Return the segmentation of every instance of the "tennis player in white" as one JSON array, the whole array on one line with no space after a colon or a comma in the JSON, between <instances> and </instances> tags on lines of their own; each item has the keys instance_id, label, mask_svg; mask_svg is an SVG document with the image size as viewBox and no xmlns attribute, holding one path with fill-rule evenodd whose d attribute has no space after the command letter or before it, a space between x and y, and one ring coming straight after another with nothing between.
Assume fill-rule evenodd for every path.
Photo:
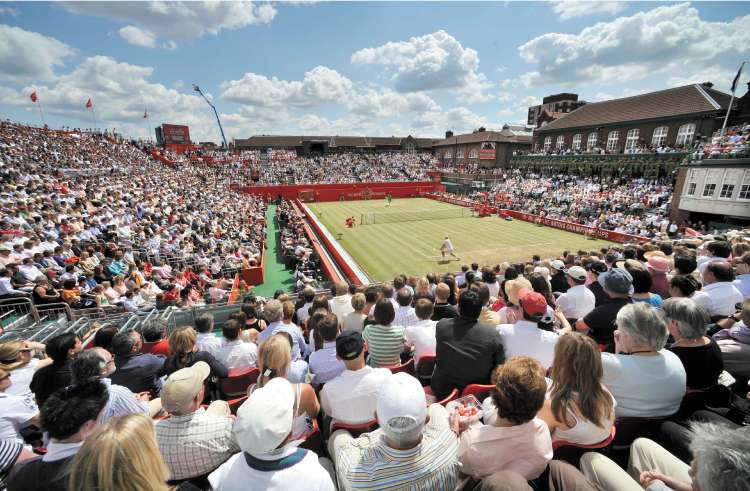
<instances>
[{"instance_id":1,"label":"tennis player in white","mask_svg":"<svg viewBox=\"0 0 750 491\"><path fill-rule=\"evenodd\" d=\"M448 235L446 235L440 248L443 260L445 259L446 253L450 254L455 259L460 261L460 258L454 254L454 247L451 240L450 240Z\"/></svg>"}]
</instances>

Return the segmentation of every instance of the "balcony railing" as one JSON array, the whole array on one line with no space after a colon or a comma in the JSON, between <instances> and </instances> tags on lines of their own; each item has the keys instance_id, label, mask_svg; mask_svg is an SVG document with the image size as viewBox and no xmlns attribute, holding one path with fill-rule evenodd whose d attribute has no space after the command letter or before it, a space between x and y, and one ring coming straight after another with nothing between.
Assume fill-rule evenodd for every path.
<instances>
[{"instance_id":1,"label":"balcony railing","mask_svg":"<svg viewBox=\"0 0 750 491\"><path fill-rule=\"evenodd\" d=\"M521 155L513 156L511 160L511 165L556 165L589 164L618 165L632 163L663 164L679 164L691 155L689 153L675 152L676 153L628 154L605 154L555 155Z\"/></svg>"}]
</instances>

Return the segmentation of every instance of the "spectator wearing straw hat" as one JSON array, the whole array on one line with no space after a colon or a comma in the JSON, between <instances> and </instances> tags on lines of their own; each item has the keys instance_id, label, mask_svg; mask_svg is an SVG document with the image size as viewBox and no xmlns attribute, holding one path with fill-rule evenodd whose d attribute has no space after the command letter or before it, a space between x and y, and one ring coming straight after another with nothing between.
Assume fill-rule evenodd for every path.
<instances>
[{"instance_id":1,"label":"spectator wearing straw hat","mask_svg":"<svg viewBox=\"0 0 750 491\"><path fill-rule=\"evenodd\" d=\"M295 395L291 384L284 378L276 377L261 388L256 389L239 409L232 432L242 452L233 456L208 476L208 480L215 491L245 490L250 486L268 491L332 491L336 488L325 465L330 468L330 461L320 460L314 452L301 448L291 438L294 415Z\"/></svg>"},{"instance_id":2,"label":"spectator wearing straw hat","mask_svg":"<svg viewBox=\"0 0 750 491\"><path fill-rule=\"evenodd\" d=\"M206 410L201 406L205 393L205 383L209 376L211 370L208 364L201 360L191 366L175 371L168 378L161 392L162 407L171 414L170 418L157 422L155 430L160 451L170 471L170 480L180 480L203 475L211 472L240 450L232 434L233 419L230 417L228 404L224 401L213 401Z\"/></svg>"}]
</instances>

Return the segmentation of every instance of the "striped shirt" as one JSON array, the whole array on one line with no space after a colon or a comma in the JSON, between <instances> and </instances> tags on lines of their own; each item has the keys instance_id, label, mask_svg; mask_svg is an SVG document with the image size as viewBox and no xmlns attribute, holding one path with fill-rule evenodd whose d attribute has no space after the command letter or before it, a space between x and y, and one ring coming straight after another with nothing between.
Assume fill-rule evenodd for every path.
<instances>
[{"instance_id":1,"label":"striped shirt","mask_svg":"<svg viewBox=\"0 0 750 491\"><path fill-rule=\"evenodd\" d=\"M399 306L395 312L395 316L394 320L392 324L405 327L405 328L418 323L419 321L414 308L410 306Z\"/></svg>"},{"instance_id":2,"label":"striped shirt","mask_svg":"<svg viewBox=\"0 0 750 491\"><path fill-rule=\"evenodd\" d=\"M376 367L396 365L400 363L400 354L404 351L405 332L405 328L400 326L384 326L377 324L365 326L363 337L368 345L370 360L369 364Z\"/></svg>"},{"instance_id":3,"label":"striped shirt","mask_svg":"<svg viewBox=\"0 0 750 491\"><path fill-rule=\"evenodd\" d=\"M0 489L5 489L6 485L5 479L9 474L20 454L24 445L20 442L8 440L0 440Z\"/></svg>"},{"instance_id":4,"label":"striped shirt","mask_svg":"<svg viewBox=\"0 0 750 491\"><path fill-rule=\"evenodd\" d=\"M108 387L109 397L104 412L101 419L101 425L113 417L131 414L143 414L148 416L149 412L149 404L138 400L135 394L126 387L120 385L112 384L110 378L102 378L101 381Z\"/></svg>"},{"instance_id":5,"label":"striped shirt","mask_svg":"<svg viewBox=\"0 0 750 491\"><path fill-rule=\"evenodd\" d=\"M392 491L409 490L452 491L458 483L459 465L457 460L458 440L448 425L448 414L444 407L434 403L429 409L430 419L424 428L422 441L414 448L406 450L397 450L387 446L380 429L363 435L343 445L336 454L336 460L340 490L388 490Z\"/></svg>"}]
</instances>

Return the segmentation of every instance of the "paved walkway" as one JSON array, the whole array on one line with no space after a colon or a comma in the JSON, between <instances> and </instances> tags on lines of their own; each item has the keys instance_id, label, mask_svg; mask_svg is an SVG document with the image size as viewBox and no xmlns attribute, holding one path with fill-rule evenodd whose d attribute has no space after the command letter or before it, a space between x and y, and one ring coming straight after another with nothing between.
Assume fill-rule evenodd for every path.
<instances>
[{"instance_id":1,"label":"paved walkway","mask_svg":"<svg viewBox=\"0 0 750 491\"><path fill-rule=\"evenodd\" d=\"M272 204L268 206L266 217L267 227L267 238L264 283L255 288L254 292L258 295L271 298L277 289L283 289L286 291L292 291L295 281L293 275L293 271L286 269L281 255L280 232L276 218L276 210L277 206Z\"/></svg>"}]
</instances>

